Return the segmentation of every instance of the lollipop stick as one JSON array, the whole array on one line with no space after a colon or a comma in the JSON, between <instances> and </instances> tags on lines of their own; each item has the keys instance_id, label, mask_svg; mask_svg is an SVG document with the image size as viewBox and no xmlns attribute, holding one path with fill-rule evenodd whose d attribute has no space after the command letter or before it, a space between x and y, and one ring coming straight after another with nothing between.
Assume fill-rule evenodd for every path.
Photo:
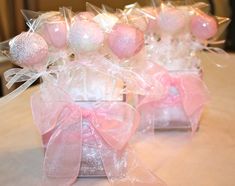
<instances>
[{"instance_id":1,"label":"lollipop stick","mask_svg":"<svg viewBox=\"0 0 235 186\"><path fill-rule=\"evenodd\" d=\"M84 98L87 102L88 99L88 95L87 84L87 69L83 69L83 94L84 92L83 96L84 94Z\"/></svg>"},{"instance_id":2,"label":"lollipop stick","mask_svg":"<svg viewBox=\"0 0 235 186\"><path fill-rule=\"evenodd\" d=\"M117 83L116 78L112 78L112 84L111 88L112 86L111 90L111 94L109 94L109 99L111 100L113 95L114 95L116 88L116 81Z\"/></svg>"}]
</instances>

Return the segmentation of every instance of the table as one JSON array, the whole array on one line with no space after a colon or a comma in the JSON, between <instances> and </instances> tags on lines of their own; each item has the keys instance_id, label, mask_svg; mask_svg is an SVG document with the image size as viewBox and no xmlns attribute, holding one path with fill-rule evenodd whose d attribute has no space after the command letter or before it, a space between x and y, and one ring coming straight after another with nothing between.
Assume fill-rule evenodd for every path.
<instances>
[{"instance_id":1,"label":"table","mask_svg":"<svg viewBox=\"0 0 235 186\"><path fill-rule=\"evenodd\" d=\"M134 149L141 160L170 186L230 186L235 185L235 87L235 55L231 55L231 59L223 59L216 55L207 55L204 53L200 55L203 58L204 76L205 81L208 86L211 93L211 100L203 115L199 131L192 137L187 132L159 132L154 137L135 142ZM30 186L39 185L42 174L43 153L41 145L40 137L36 128L33 124L30 108L30 96L39 87L32 87L7 105L0 109L0 185L7 186ZM105 186L109 184L106 179L80 179L75 185L86 186ZM223 64L223 68L217 68L215 64Z\"/></svg>"}]
</instances>

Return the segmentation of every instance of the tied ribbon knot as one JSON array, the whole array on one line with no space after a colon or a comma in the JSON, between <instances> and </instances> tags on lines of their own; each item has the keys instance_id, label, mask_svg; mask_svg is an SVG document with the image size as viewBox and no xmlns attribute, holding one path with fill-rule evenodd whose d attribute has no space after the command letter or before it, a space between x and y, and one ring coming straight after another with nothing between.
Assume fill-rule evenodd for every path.
<instances>
[{"instance_id":1,"label":"tied ribbon knot","mask_svg":"<svg viewBox=\"0 0 235 186\"><path fill-rule=\"evenodd\" d=\"M7 83L6 86L9 90L15 83L22 83L22 84L10 93L0 99L0 106L5 104L9 102L21 94L35 82L40 78L44 78L45 76L48 80L54 76L50 74L53 74L57 72L56 68L52 69L48 67L53 64L59 59L65 59L70 55L63 51L59 51L59 52L52 53L52 56L48 59L47 66L44 66L36 68L31 68L27 67L21 68L12 68L4 72L4 77Z\"/></svg>"},{"instance_id":2,"label":"tied ribbon knot","mask_svg":"<svg viewBox=\"0 0 235 186\"><path fill-rule=\"evenodd\" d=\"M103 165L108 178L118 177L118 171L123 174L125 164L118 162L123 161L123 157L119 158L125 154L128 142L135 132L138 126L139 120L139 116L135 109L128 104L123 102L102 102L94 106L88 106L82 107L80 103L73 102L67 95L56 89L56 95L48 94L47 95L36 92L32 97L32 109L35 122L42 136L48 136L44 140L44 144L46 148L44 163L44 185L71 185L76 179L79 174L79 172L82 156L82 126L84 121L88 122L91 128L94 129L94 135L97 143L97 147L100 152ZM114 170L117 163L123 166L120 170Z\"/></svg>"},{"instance_id":3,"label":"tied ribbon knot","mask_svg":"<svg viewBox=\"0 0 235 186\"><path fill-rule=\"evenodd\" d=\"M1 98L0 99L0 106L5 104L12 100L22 93L40 77L44 75L47 72L39 72L33 71L29 69L13 68L5 72L4 75L5 79L7 82L6 86L8 89L11 88L14 83L20 82L24 82L23 84L13 91L7 95Z\"/></svg>"},{"instance_id":4,"label":"tied ribbon knot","mask_svg":"<svg viewBox=\"0 0 235 186\"><path fill-rule=\"evenodd\" d=\"M141 162L135 155L134 151L128 146L128 142L135 132L138 126L140 118L138 113L133 107L126 103L122 102L74 102L70 96L60 88L51 86L47 87L41 86L41 92L36 92L32 97L31 103L34 120L42 136L45 149L43 186L63 186L72 185L76 180L79 174L82 157L83 138L86 138L83 133L83 121L93 130L92 134L95 140L94 142L97 146L98 153L100 155L104 170L108 179L113 186L163 186L166 184L141 163Z\"/></svg>"},{"instance_id":5,"label":"tied ribbon knot","mask_svg":"<svg viewBox=\"0 0 235 186\"><path fill-rule=\"evenodd\" d=\"M205 84L202 80L200 74L192 72L188 73L189 72L176 72L173 74L171 74L161 67L160 68L157 64L152 72L157 74L155 77L157 84L153 86L157 87L157 89L153 88L149 92L146 97L142 97L138 105L139 111L142 109L149 109L149 113L151 109L157 109L162 106L166 107L174 105L178 103L181 103L185 113L189 120L191 124L192 129L193 133L197 128L201 113L203 108L207 102L209 98L209 92ZM152 73L151 76L155 76ZM159 85L159 81L160 83L162 86Z\"/></svg>"}]
</instances>

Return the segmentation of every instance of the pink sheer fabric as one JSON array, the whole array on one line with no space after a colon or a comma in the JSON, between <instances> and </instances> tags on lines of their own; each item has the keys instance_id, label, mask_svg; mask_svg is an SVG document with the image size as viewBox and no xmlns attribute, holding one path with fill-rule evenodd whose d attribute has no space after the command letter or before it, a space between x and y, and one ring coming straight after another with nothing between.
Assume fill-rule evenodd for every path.
<instances>
[{"instance_id":1,"label":"pink sheer fabric","mask_svg":"<svg viewBox=\"0 0 235 186\"><path fill-rule=\"evenodd\" d=\"M66 93L55 87L51 87L42 93L38 92L33 95L31 99L33 116L36 124L40 132L43 137L43 141L45 148L44 170L43 185L70 185L75 182L78 175L81 163L82 153L82 145L83 138L82 125L85 120L93 132L99 153L100 153L104 169L109 180L112 185L125 186L150 185L148 186L164 185L164 183L150 171L144 167L128 146L128 142L135 132L138 126L139 120L139 116L135 109L126 103L122 102L101 102L97 104L83 106L85 102L74 102Z\"/></svg>"},{"instance_id":2,"label":"pink sheer fabric","mask_svg":"<svg viewBox=\"0 0 235 186\"><path fill-rule=\"evenodd\" d=\"M158 74L155 76L157 83L159 80L162 85L161 91L162 95L159 95L159 91L153 88L153 91L149 91L149 94L140 98L138 106L139 111L141 112L141 109L146 109L150 114L152 109L157 109L162 106L166 107L169 106L173 106L177 104L181 104L187 117L188 117L191 124L192 131L195 131L197 129L202 110L209 98L209 95L207 87L201 79L200 75L195 73L179 73L171 74L162 68L161 73L159 73L159 69L154 73ZM156 86L159 87L159 85Z\"/></svg>"}]
</instances>

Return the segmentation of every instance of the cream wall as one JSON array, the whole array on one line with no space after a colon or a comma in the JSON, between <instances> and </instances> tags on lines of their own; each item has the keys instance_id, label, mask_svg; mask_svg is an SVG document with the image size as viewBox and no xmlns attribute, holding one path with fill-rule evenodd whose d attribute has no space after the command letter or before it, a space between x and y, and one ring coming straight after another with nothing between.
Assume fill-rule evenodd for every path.
<instances>
[{"instance_id":1,"label":"cream wall","mask_svg":"<svg viewBox=\"0 0 235 186\"><path fill-rule=\"evenodd\" d=\"M231 12L229 4L229 0L214 0L215 6L215 11L216 15L221 16L230 17Z\"/></svg>"},{"instance_id":2,"label":"cream wall","mask_svg":"<svg viewBox=\"0 0 235 186\"><path fill-rule=\"evenodd\" d=\"M37 1L38 5L38 9L41 10L59 10L57 9L61 6L70 6L76 11L81 10L85 10L85 4L86 0L59 0L55 1L43 0L39 0ZM102 5L100 4L105 4L115 8L121 8L127 4L130 4L136 2L136 0L89 0L89 2L98 6ZM214 0L215 6L215 11L216 15L221 16L230 16L230 13L229 0ZM148 4L151 0L138 0L137 2L144 5L144 4ZM208 3L208 0L194 0L196 3L197 1L199 2L203 1Z\"/></svg>"},{"instance_id":3,"label":"cream wall","mask_svg":"<svg viewBox=\"0 0 235 186\"><path fill-rule=\"evenodd\" d=\"M135 0L88 0L61 0L53 1L45 0L42 0L38 1L38 6L40 10L56 10L61 6L71 6L73 10L77 11L80 10L85 10L85 4L87 1L92 4L99 6L102 4L104 4L114 8L121 8L126 5L129 4L134 3L137 1ZM145 0L139 0L138 2L141 4L145 4Z\"/></svg>"}]
</instances>

